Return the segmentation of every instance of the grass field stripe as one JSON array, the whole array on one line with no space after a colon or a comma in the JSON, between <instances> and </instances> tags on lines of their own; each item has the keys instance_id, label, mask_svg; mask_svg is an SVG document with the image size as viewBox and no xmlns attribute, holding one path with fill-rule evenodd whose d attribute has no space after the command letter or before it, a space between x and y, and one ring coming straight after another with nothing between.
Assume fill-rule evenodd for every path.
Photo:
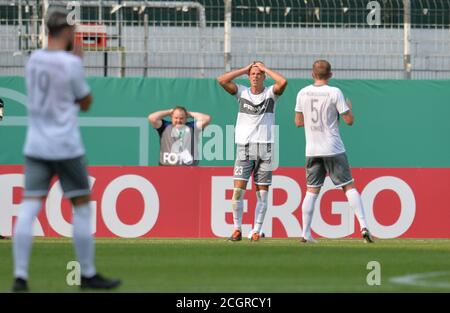
<instances>
[{"instance_id":1,"label":"grass field stripe","mask_svg":"<svg viewBox=\"0 0 450 313\"><path fill-rule=\"evenodd\" d=\"M96 257L97 267L102 273L123 279L124 284L117 292L289 292L389 292L449 292L450 275L448 261L450 254L450 239L399 239L379 240L376 245L366 245L358 239L336 240L320 238L320 245L300 246L298 238L286 239L265 238L256 244L248 240L232 244L221 238L200 239L188 238L136 238L132 239L110 238L96 238ZM34 240L30 269L30 286L32 292L79 292L78 288L67 285L67 263L75 260L71 238L45 238L39 237ZM12 240L0 240L0 292L9 292L12 281ZM366 265L373 259L381 264L381 285L367 285L367 278L371 271ZM243 262L243 260L254 260L258 262Z\"/></svg>"}]
</instances>

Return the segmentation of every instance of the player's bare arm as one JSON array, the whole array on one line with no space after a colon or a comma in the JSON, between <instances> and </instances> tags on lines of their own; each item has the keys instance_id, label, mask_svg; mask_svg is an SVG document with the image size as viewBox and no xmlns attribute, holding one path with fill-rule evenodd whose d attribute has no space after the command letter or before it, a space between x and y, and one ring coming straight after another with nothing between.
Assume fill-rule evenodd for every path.
<instances>
[{"instance_id":1,"label":"player's bare arm","mask_svg":"<svg viewBox=\"0 0 450 313\"><path fill-rule=\"evenodd\" d=\"M256 66L260 68L260 70L266 73L275 81L274 87L273 89L275 94L280 95L283 93L287 85L287 81L286 78L279 73L272 70L266 67L263 63L259 62L256 62L255 65Z\"/></svg>"},{"instance_id":2,"label":"player's bare arm","mask_svg":"<svg viewBox=\"0 0 450 313\"><path fill-rule=\"evenodd\" d=\"M208 126L211 120L211 118L209 115L197 112L188 112L188 117L189 117L193 118L196 122L196 124L197 128L202 129L203 129L207 126Z\"/></svg>"},{"instance_id":3,"label":"player's bare arm","mask_svg":"<svg viewBox=\"0 0 450 313\"><path fill-rule=\"evenodd\" d=\"M167 116L171 115L173 113L173 109L168 109L170 110L166 110L158 111L153 113L148 116L148 119L153 128L157 129L161 127L162 123L162 119Z\"/></svg>"},{"instance_id":4,"label":"player's bare arm","mask_svg":"<svg viewBox=\"0 0 450 313\"><path fill-rule=\"evenodd\" d=\"M233 95L237 93L237 86L232 80L238 77L248 73L250 69L254 64L255 63L252 63L247 66L243 67L243 68L228 72L222 75L217 78L218 83L229 93Z\"/></svg>"},{"instance_id":5,"label":"player's bare arm","mask_svg":"<svg viewBox=\"0 0 450 313\"><path fill-rule=\"evenodd\" d=\"M88 111L91 105L93 99L92 98L91 94L88 94L88 95L81 99L76 101L79 105L80 106L80 110L84 112Z\"/></svg>"},{"instance_id":6,"label":"player's bare arm","mask_svg":"<svg viewBox=\"0 0 450 313\"><path fill-rule=\"evenodd\" d=\"M352 110L352 102L348 99L346 99L346 103L349 108L349 110L341 115L345 123L350 126L353 125L354 121L354 116Z\"/></svg>"},{"instance_id":7,"label":"player's bare arm","mask_svg":"<svg viewBox=\"0 0 450 313\"><path fill-rule=\"evenodd\" d=\"M303 113L299 112L296 112L295 117L295 123L296 127L303 127L304 125L304 117Z\"/></svg>"}]
</instances>

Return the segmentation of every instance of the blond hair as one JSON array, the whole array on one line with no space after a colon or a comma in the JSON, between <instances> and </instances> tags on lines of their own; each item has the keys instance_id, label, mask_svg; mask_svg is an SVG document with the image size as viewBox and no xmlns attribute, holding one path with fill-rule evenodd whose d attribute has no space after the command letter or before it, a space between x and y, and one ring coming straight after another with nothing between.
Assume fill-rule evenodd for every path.
<instances>
[{"instance_id":1,"label":"blond hair","mask_svg":"<svg viewBox=\"0 0 450 313\"><path fill-rule=\"evenodd\" d=\"M314 62L313 67L313 72L316 78L319 79L329 79L331 76L331 65L328 61L324 60L318 60Z\"/></svg>"}]
</instances>

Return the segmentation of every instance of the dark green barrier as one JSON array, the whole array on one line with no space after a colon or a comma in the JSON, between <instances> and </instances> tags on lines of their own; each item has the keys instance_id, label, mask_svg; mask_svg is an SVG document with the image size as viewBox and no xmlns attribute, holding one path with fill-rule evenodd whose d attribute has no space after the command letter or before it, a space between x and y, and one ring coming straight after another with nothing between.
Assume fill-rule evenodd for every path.
<instances>
[{"instance_id":1,"label":"dark green barrier","mask_svg":"<svg viewBox=\"0 0 450 313\"><path fill-rule=\"evenodd\" d=\"M450 113L450 81L352 80L332 80L331 84L340 87L346 96L352 99L356 121L353 127L341 125L341 133L348 152L351 165L359 167L450 167ZM95 97L91 112L79 114L84 121L82 132L90 165L157 165L159 153L159 139L155 130L147 127L145 119L149 113L179 105L185 106L188 110L204 112L212 116L212 123L222 127L235 124L237 112L237 101L220 88L214 79L110 78L88 78ZM21 154L25 133L24 121L16 118L25 116L25 108L23 104L24 82L21 77L0 77L0 95L6 103L6 116L0 124L0 164L20 164L24 161ZM294 110L296 95L299 89L309 84L310 80L290 79L288 87L278 103L276 117L280 132L280 166L304 166L304 129L297 129L294 124ZM233 165L233 160L202 160L200 164L206 166ZM211 139L205 138L204 143Z\"/></svg>"}]
</instances>

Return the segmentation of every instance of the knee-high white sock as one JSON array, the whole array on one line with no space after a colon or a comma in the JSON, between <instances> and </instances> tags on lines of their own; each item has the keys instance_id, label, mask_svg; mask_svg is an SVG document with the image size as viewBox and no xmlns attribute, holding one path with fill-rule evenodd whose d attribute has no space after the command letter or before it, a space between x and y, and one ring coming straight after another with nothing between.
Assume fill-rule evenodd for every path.
<instances>
[{"instance_id":1,"label":"knee-high white sock","mask_svg":"<svg viewBox=\"0 0 450 313\"><path fill-rule=\"evenodd\" d=\"M306 239L311 238L311 226L314 210L316 200L318 196L318 194L312 193L307 191L304 199L302 205L302 216L303 232L302 236Z\"/></svg>"},{"instance_id":2,"label":"knee-high white sock","mask_svg":"<svg viewBox=\"0 0 450 313\"><path fill-rule=\"evenodd\" d=\"M245 194L245 190L243 189L238 188L234 188L233 192L232 203L233 214L234 222L234 228L237 229L241 230L242 225L243 207L243 199Z\"/></svg>"},{"instance_id":3,"label":"knee-high white sock","mask_svg":"<svg viewBox=\"0 0 450 313\"><path fill-rule=\"evenodd\" d=\"M33 224L42 206L42 201L39 199L24 199L21 205L20 210L14 231L13 240L14 275L15 278L21 278L26 280L28 277L28 269L31 250L33 237Z\"/></svg>"},{"instance_id":4,"label":"knee-high white sock","mask_svg":"<svg viewBox=\"0 0 450 313\"><path fill-rule=\"evenodd\" d=\"M361 227L361 229L363 228L367 228L367 225L365 217L364 210L361 198L359 192L354 188L352 188L345 193L348 200L350 206L354 211Z\"/></svg>"},{"instance_id":5,"label":"knee-high white sock","mask_svg":"<svg viewBox=\"0 0 450 313\"><path fill-rule=\"evenodd\" d=\"M81 275L86 277L90 277L96 274L96 271L94 263L94 240L92 235L91 226L91 209L89 204L87 203L74 207L73 214L73 240L77 259L80 264L81 268Z\"/></svg>"},{"instance_id":6,"label":"knee-high white sock","mask_svg":"<svg viewBox=\"0 0 450 313\"><path fill-rule=\"evenodd\" d=\"M257 202L255 210L255 215L253 232L261 232L261 229L263 224L267 209L267 203L268 191L266 190L260 190L256 192L257 198Z\"/></svg>"}]
</instances>

